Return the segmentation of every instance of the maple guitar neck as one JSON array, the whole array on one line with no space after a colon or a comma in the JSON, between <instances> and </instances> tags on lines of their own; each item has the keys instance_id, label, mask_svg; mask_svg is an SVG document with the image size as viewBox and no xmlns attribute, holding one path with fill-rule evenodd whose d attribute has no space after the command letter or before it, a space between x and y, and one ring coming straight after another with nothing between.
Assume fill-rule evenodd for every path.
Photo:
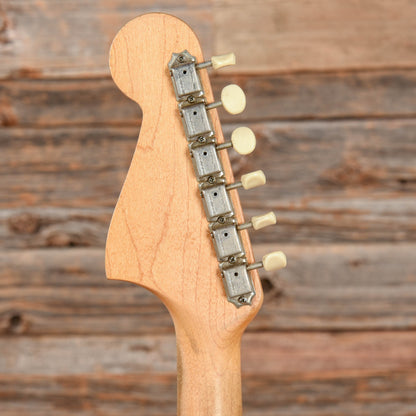
<instances>
[{"instance_id":1,"label":"maple guitar neck","mask_svg":"<svg viewBox=\"0 0 416 416\"><path fill-rule=\"evenodd\" d=\"M179 324L176 318L175 327L177 343L178 415L183 416L199 415L204 416L212 415L219 416L241 416L242 410L240 349L241 334L236 334L228 339L218 338L211 328L197 327L193 324L184 326L182 319Z\"/></svg>"},{"instance_id":2,"label":"maple guitar neck","mask_svg":"<svg viewBox=\"0 0 416 416\"><path fill-rule=\"evenodd\" d=\"M215 105L209 106L214 101L207 71L202 64L198 72L203 95L197 96L197 103L186 98L188 105L201 103L209 112L209 133L195 134L182 123L183 107L179 86L173 83L172 62L182 63L182 51L188 51L198 64L204 62L199 42L193 31L182 21L172 16L160 13L151 13L139 17L126 24L115 37L110 52L110 66L113 79L119 88L142 107L143 119L138 143L110 225L106 247L106 273L108 278L129 281L142 286L156 294L167 307L172 317L176 331L178 372L178 416L237 416L242 414L240 351L241 335L261 307L263 295L259 277L256 268L269 263L270 270L285 261L281 253L255 264L247 230L248 226L259 227L269 220L260 218L245 222L236 187L248 188L260 178L252 175L242 180L241 184L235 183L227 151L219 151L226 146ZM198 168L189 155L200 145L214 146L221 172L198 178ZM201 193L210 192L212 186L224 187L230 211L225 216L209 217L206 200L202 205ZM224 257L229 245L223 243L224 234L228 238L235 228L235 239L232 246L238 245L238 252ZM234 147L246 150L250 139L245 131L243 138L235 136ZM228 105L237 105L234 96ZM214 185L207 179L214 176ZM222 100L225 107L227 97Z\"/></svg>"}]
</instances>

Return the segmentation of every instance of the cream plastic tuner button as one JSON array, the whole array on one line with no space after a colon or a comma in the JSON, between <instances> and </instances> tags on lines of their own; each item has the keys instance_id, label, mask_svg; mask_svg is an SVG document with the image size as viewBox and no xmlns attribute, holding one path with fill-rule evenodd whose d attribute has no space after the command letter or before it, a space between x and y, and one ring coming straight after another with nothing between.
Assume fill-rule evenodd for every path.
<instances>
[{"instance_id":1,"label":"cream plastic tuner button","mask_svg":"<svg viewBox=\"0 0 416 416\"><path fill-rule=\"evenodd\" d=\"M273 271L281 269L286 267L287 265L287 261L286 257L284 253L280 251L277 251L264 255L262 259L263 266L266 271Z\"/></svg>"},{"instance_id":2,"label":"cream plastic tuner button","mask_svg":"<svg viewBox=\"0 0 416 416\"><path fill-rule=\"evenodd\" d=\"M236 58L234 53L229 53L223 55L213 56L211 57L211 61L213 69L218 69L226 66L235 65L236 61Z\"/></svg>"},{"instance_id":3,"label":"cream plastic tuner button","mask_svg":"<svg viewBox=\"0 0 416 416\"><path fill-rule=\"evenodd\" d=\"M234 53L230 53L216 56L212 56L210 60L196 64L196 69L201 69L211 67L214 69L218 69L227 66L234 65L236 62L236 58Z\"/></svg>"},{"instance_id":4,"label":"cream plastic tuner button","mask_svg":"<svg viewBox=\"0 0 416 416\"><path fill-rule=\"evenodd\" d=\"M249 154L253 152L256 146L256 138L253 132L250 128L246 127L237 127L232 133L231 138L231 142L235 151L241 155L245 155Z\"/></svg>"},{"instance_id":5,"label":"cream plastic tuner button","mask_svg":"<svg viewBox=\"0 0 416 416\"><path fill-rule=\"evenodd\" d=\"M248 271L256 269L263 267L267 271L273 271L281 269L286 267L287 263L286 257L284 253L280 251L276 251L271 253L264 255L261 262L258 262L248 265L247 268Z\"/></svg>"},{"instance_id":6,"label":"cream plastic tuner button","mask_svg":"<svg viewBox=\"0 0 416 416\"><path fill-rule=\"evenodd\" d=\"M216 147L217 150L222 150L228 148L233 147L236 152L242 155L246 155L254 151L256 144L256 138L253 132L250 128L246 127L239 127L233 131L231 137L231 141L223 143L217 144Z\"/></svg>"},{"instance_id":7,"label":"cream plastic tuner button","mask_svg":"<svg viewBox=\"0 0 416 416\"><path fill-rule=\"evenodd\" d=\"M266 178L264 173L261 169L253 172L242 175L240 181L226 185L226 190L230 190L238 188L243 188L247 190L266 184Z\"/></svg>"},{"instance_id":8,"label":"cream plastic tuner button","mask_svg":"<svg viewBox=\"0 0 416 416\"><path fill-rule=\"evenodd\" d=\"M269 212L269 213L263 215L251 217L251 221L241 224L237 226L238 230L242 230L253 227L256 231L257 230L261 229L267 226L276 224L277 220L276 221L276 216L273 212Z\"/></svg>"},{"instance_id":9,"label":"cream plastic tuner button","mask_svg":"<svg viewBox=\"0 0 416 416\"><path fill-rule=\"evenodd\" d=\"M251 222L253 226L254 229L257 230L261 229L267 226L276 224L277 221L274 212L269 212L269 213L259 216L255 216L251 218Z\"/></svg>"},{"instance_id":10,"label":"cream plastic tuner button","mask_svg":"<svg viewBox=\"0 0 416 416\"><path fill-rule=\"evenodd\" d=\"M252 172L241 176L241 183L243 188L247 190L260 186L264 185L266 182L266 178L264 173L261 169L256 171Z\"/></svg>"},{"instance_id":11,"label":"cream plastic tuner button","mask_svg":"<svg viewBox=\"0 0 416 416\"><path fill-rule=\"evenodd\" d=\"M246 99L245 94L239 86L235 84L231 84L225 87L224 87L221 93L221 102L225 110L231 114L238 114L245 110L246 104Z\"/></svg>"},{"instance_id":12,"label":"cream plastic tuner button","mask_svg":"<svg viewBox=\"0 0 416 416\"><path fill-rule=\"evenodd\" d=\"M209 110L216 108L222 105L226 111L232 114L238 114L242 112L245 108L246 104L246 98L244 92L237 84L231 84L225 87L224 87L221 93L221 100L206 105L206 109Z\"/></svg>"}]
</instances>

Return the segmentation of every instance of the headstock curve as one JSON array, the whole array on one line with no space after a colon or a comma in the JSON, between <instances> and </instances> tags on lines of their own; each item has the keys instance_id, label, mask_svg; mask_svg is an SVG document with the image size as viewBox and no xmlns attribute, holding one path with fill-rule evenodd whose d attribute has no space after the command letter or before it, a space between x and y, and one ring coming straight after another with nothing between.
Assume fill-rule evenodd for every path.
<instances>
[{"instance_id":1,"label":"headstock curve","mask_svg":"<svg viewBox=\"0 0 416 416\"><path fill-rule=\"evenodd\" d=\"M145 287L158 295L169 309L176 323L179 317L198 320L202 327L211 326L213 319L223 319L223 336L233 330L240 333L256 314L262 303L262 290L256 269L250 272L256 291L252 306L238 309L227 302L200 197L188 152L186 139L180 119L167 65L173 53L187 49L203 63L203 57L199 42L191 28L178 18L160 13L151 13L139 17L126 24L117 35L112 44L110 56L110 67L113 78L120 90L140 105L143 111L143 121L137 147L112 220L107 240L106 255L106 270L108 278L131 281ZM237 191L229 190L239 223L245 223ZM217 110L210 111L218 143L224 142ZM227 152L219 152L228 182L233 182L233 176ZM202 69L201 78L207 98L213 103L213 98L207 71ZM254 261L247 231L242 230L241 235L249 263Z\"/></svg>"}]
</instances>

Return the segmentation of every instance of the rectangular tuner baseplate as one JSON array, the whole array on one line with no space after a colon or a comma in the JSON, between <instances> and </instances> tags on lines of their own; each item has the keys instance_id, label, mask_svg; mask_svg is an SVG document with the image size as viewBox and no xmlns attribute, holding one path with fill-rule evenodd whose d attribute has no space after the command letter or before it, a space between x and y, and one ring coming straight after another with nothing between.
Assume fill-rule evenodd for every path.
<instances>
[{"instance_id":1,"label":"rectangular tuner baseplate","mask_svg":"<svg viewBox=\"0 0 416 416\"><path fill-rule=\"evenodd\" d=\"M235 302L250 303L255 293L252 281L248 273L247 269L245 265L240 265L235 267L230 268L223 271L224 285L228 299L231 299Z\"/></svg>"},{"instance_id":2,"label":"rectangular tuner baseplate","mask_svg":"<svg viewBox=\"0 0 416 416\"><path fill-rule=\"evenodd\" d=\"M193 105L189 105L185 107L182 107L181 114L183 118L183 122L188 140L195 137L204 136L213 131L210 123L204 102Z\"/></svg>"},{"instance_id":3,"label":"rectangular tuner baseplate","mask_svg":"<svg viewBox=\"0 0 416 416\"><path fill-rule=\"evenodd\" d=\"M255 294L254 286L247 268L246 254L237 227L237 221L231 197L225 185L227 179L216 147L215 132L206 105L206 98L196 64L196 58L186 50L179 53L173 53L168 65L178 105L178 111L182 119L185 133L204 207L213 243L223 278L224 286L228 301L239 307L245 305L250 305Z\"/></svg>"},{"instance_id":4,"label":"rectangular tuner baseplate","mask_svg":"<svg viewBox=\"0 0 416 416\"><path fill-rule=\"evenodd\" d=\"M213 237L216 243L215 245L217 256L221 261L226 261L230 257L232 257L244 255L244 249L241 242L236 226L232 225L219 228L212 231Z\"/></svg>"},{"instance_id":5,"label":"rectangular tuner baseplate","mask_svg":"<svg viewBox=\"0 0 416 416\"><path fill-rule=\"evenodd\" d=\"M192 158L198 181L202 181L204 177L211 176L221 176L223 172L223 168L222 166L215 147L215 143L210 145L200 146L191 149Z\"/></svg>"},{"instance_id":6,"label":"rectangular tuner baseplate","mask_svg":"<svg viewBox=\"0 0 416 416\"><path fill-rule=\"evenodd\" d=\"M218 185L202 189L202 193L204 206L208 221L217 221L218 217L227 217L233 214L233 208L229 198L226 190L225 185Z\"/></svg>"},{"instance_id":7,"label":"rectangular tuner baseplate","mask_svg":"<svg viewBox=\"0 0 416 416\"><path fill-rule=\"evenodd\" d=\"M171 69L172 77L174 81L175 92L178 99L185 98L190 95L200 96L203 89L200 80L195 69L195 63L191 61L191 63L179 66Z\"/></svg>"}]
</instances>

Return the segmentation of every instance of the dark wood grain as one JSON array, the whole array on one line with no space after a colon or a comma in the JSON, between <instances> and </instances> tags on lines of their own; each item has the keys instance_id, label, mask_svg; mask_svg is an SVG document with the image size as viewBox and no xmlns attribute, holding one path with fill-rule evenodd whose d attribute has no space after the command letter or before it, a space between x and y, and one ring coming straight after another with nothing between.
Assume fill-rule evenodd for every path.
<instances>
[{"instance_id":1,"label":"dark wood grain","mask_svg":"<svg viewBox=\"0 0 416 416\"><path fill-rule=\"evenodd\" d=\"M113 210L109 207L69 208L48 206L43 208L35 207L4 209L0 218L0 247L7 248L34 248L57 247L104 247L109 224Z\"/></svg>"},{"instance_id":2,"label":"dark wood grain","mask_svg":"<svg viewBox=\"0 0 416 416\"><path fill-rule=\"evenodd\" d=\"M285 333L248 333L243 336L242 345L242 369L245 374L255 374L260 377L281 376L298 376L302 378L316 374L328 375L339 373L359 373L397 371L416 369L416 333L408 331L396 331L370 332L310 333L295 332ZM78 336L28 337L0 338L0 349L4 358L1 375L28 375L49 376L94 374L110 375L148 373L159 374L174 373L176 369L176 344L174 334L147 334L149 335L113 336Z\"/></svg>"},{"instance_id":3,"label":"dark wood grain","mask_svg":"<svg viewBox=\"0 0 416 416\"><path fill-rule=\"evenodd\" d=\"M247 334L243 339L243 390L245 413L251 415L263 414L271 416L281 412L295 416L306 415L339 415L364 414L372 416L413 415L416 404L414 393L416 384L415 371L415 335L407 332L315 334ZM3 358L6 352L8 359L3 365L4 371L0 379L0 403L4 415L42 415L53 410L56 415L94 415L98 413L105 415L176 415L175 341L173 335L144 337L69 337L32 339L28 338L0 341L0 347Z\"/></svg>"},{"instance_id":4,"label":"dark wood grain","mask_svg":"<svg viewBox=\"0 0 416 416\"><path fill-rule=\"evenodd\" d=\"M312 4L308 1L284 2L265 0L259 5L247 0L232 0L202 3L192 0L179 1L165 0L155 4L148 0L143 0L134 4L121 0L101 2L81 2L73 0L57 3L53 0L36 1L4 0L2 7L2 32L0 40L0 56L7 58L0 61L0 77L14 77L27 76L36 77L96 75L108 74L107 59L110 42L123 24L142 13L153 11L162 11L175 14L194 27L201 39L205 56L233 51L237 53L239 64L231 70L237 72L308 71L312 70L415 67L414 44L411 34L416 11L412 0L386 0L381 3L370 0L356 3L321 0Z\"/></svg>"},{"instance_id":5,"label":"dark wood grain","mask_svg":"<svg viewBox=\"0 0 416 416\"><path fill-rule=\"evenodd\" d=\"M0 121L3 126L77 126L85 124L91 125L102 124L121 124L125 125L138 124L141 114L139 106L122 94L110 78L82 79L23 79L0 81Z\"/></svg>"},{"instance_id":6,"label":"dark wood grain","mask_svg":"<svg viewBox=\"0 0 416 416\"><path fill-rule=\"evenodd\" d=\"M294 2L263 0L261 4L248 0L222 0L216 3L215 13L216 25L215 50L233 50L241 58L235 70L242 72L301 71L395 67L395 68L414 67L414 39L409 38L409 34L415 30L413 24L416 16L415 2L408 0L386 0L382 2L371 0L356 2L336 2L329 0L318 0L313 2L302 0Z\"/></svg>"},{"instance_id":7,"label":"dark wood grain","mask_svg":"<svg viewBox=\"0 0 416 416\"><path fill-rule=\"evenodd\" d=\"M277 273L262 272L265 301L260 313L250 326L249 331L335 330L416 329L416 263L412 261L416 248L414 244L330 245L294 245L273 243L266 245L254 245L256 258L278 247L287 253L290 267ZM21 250L7 251L0 254L0 282L1 288L0 321L1 334L23 334L125 334L170 333L174 330L168 313L156 297L144 289L124 282L106 281L104 274L103 249L80 248L76 249Z\"/></svg>"},{"instance_id":8,"label":"dark wood grain","mask_svg":"<svg viewBox=\"0 0 416 416\"><path fill-rule=\"evenodd\" d=\"M222 87L230 83L237 83L243 87L247 97L247 108L241 115L233 116L222 110L221 117L223 122L238 122L245 123L254 121L329 118L408 117L416 115L416 104L414 98L416 91L416 70L404 70L390 71L386 70L337 73L309 73L254 76L234 75L227 76L215 71L210 73L215 95L219 96ZM87 79L23 79L0 81L0 124L7 126L51 126L110 125L136 125L140 122L141 112L137 105L122 94L109 78Z\"/></svg>"},{"instance_id":9,"label":"dark wood grain","mask_svg":"<svg viewBox=\"0 0 416 416\"><path fill-rule=\"evenodd\" d=\"M285 376L279 375L263 377L243 374L244 414L250 416L264 415L269 416L283 415L294 416L348 416L355 415L378 416L415 416L416 403L414 393L416 386L415 371L403 371L369 372L363 371L322 374L316 373L305 376ZM15 376L0 376L0 401L3 416L42 416L52 412L57 416L95 416L99 414L105 416L176 416L176 375L171 373L160 375L149 373L140 374L106 375Z\"/></svg>"},{"instance_id":10,"label":"dark wood grain","mask_svg":"<svg viewBox=\"0 0 416 416\"><path fill-rule=\"evenodd\" d=\"M242 158L231 153L234 172L236 176L262 167L268 178L267 186L240 193L247 217L258 214L259 210L275 209L279 216L279 233L273 227L259 233L253 233L254 241L328 242L369 241L414 241L416 236L415 209L416 172L414 166L416 122L412 119L400 120L272 122L251 124L258 136L258 148L252 156ZM4 150L0 155L0 206L7 209L0 220L0 231L4 247L66 245L102 245L110 212L118 196L129 165L138 135L138 127L137 127L28 129L14 128L0 130L0 142ZM38 218L38 226L26 230L21 218L23 214ZM224 125L224 129L228 134L236 125Z\"/></svg>"},{"instance_id":11,"label":"dark wood grain","mask_svg":"<svg viewBox=\"0 0 416 416\"><path fill-rule=\"evenodd\" d=\"M4 78L65 76L98 75L109 74L108 63L108 54L111 42L118 31L125 23L143 13L163 11L178 16L197 29L205 52L209 56L212 50L213 22L211 5L192 0L175 1L171 0L160 1L156 6L151 0L142 0L138 2L132 2L121 0L90 2L72 0L58 3L54 0L37 1L5 0L2 3L2 13L1 18L2 36L0 40L0 77Z\"/></svg>"}]
</instances>

